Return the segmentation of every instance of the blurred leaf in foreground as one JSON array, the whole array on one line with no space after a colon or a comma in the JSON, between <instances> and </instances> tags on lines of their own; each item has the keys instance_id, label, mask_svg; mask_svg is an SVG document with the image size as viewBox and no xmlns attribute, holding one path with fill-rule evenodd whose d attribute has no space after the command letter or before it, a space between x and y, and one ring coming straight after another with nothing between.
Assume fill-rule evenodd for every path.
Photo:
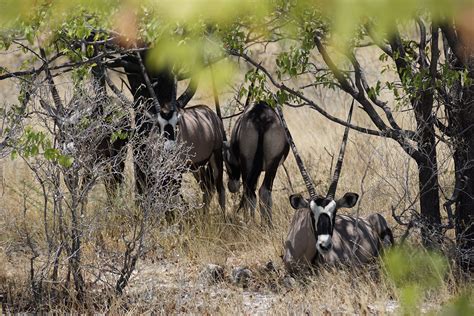
<instances>
[{"instance_id":1,"label":"blurred leaf in foreground","mask_svg":"<svg viewBox=\"0 0 474 316\"><path fill-rule=\"evenodd\" d=\"M469 292L461 295L448 304L440 311L439 315L448 316L470 316L474 315L474 293L472 290Z\"/></svg>"},{"instance_id":2,"label":"blurred leaf in foreground","mask_svg":"<svg viewBox=\"0 0 474 316\"><path fill-rule=\"evenodd\" d=\"M402 247L397 247L391 250L385 255L383 260L386 272L386 276L395 286L401 302L402 307L406 313L410 314L419 311L419 305L425 294L428 290L437 288L442 284L447 271L448 265L447 259L440 254L413 247L404 246Z\"/></svg>"}]
</instances>

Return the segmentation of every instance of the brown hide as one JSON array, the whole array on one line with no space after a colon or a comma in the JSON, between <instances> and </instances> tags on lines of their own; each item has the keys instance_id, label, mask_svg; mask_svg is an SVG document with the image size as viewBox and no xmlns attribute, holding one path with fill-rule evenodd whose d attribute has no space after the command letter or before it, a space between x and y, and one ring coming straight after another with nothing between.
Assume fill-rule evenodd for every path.
<instances>
[{"instance_id":1,"label":"brown hide","mask_svg":"<svg viewBox=\"0 0 474 316\"><path fill-rule=\"evenodd\" d=\"M337 215L334 231L332 238L333 246L331 250L326 254L318 256L318 263L324 263L332 265L337 263L354 264L362 264L368 262L374 257L378 255L381 248L381 244L378 233L367 220L361 218L357 219L349 216L341 215ZM312 221L309 208L296 210L285 245L285 251L283 259L286 267L292 272L300 268L309 266L316 255L316 240L314 234ZM385 222L382 216L378 214L369 216L373 219L381 217Z\"/></svg>"},{"instance_id":2,"label":"brown hide","mask_svg":"<svg viewBox=\"0 0 474 316\"><path fill-rule=\"evenodd\" d=\"M190 152L192 163L197 165L202 164L208 161L210 157L214 152L222 150L223 142L224 128L222 123L215 113L211 109L204 105L199 105L187 108L180 112L181 116L178 125L179 129L178 136L178 141L182 142L191 147Z\"/></svg>"}]
</instances>

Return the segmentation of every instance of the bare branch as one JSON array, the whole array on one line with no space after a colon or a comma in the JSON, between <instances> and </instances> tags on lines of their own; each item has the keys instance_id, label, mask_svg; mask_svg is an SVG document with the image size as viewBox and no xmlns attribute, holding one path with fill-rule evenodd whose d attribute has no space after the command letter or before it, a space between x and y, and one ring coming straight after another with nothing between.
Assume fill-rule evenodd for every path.
<instances>
[{"instance_id":1,"label":"bare branch","mask_svg":"<svg viewBox=\"0 0 474 316\"><path fill-rule=\"evenodd\" d=\"M341 71L332 60L329 55L326 49L321 42L319 38L315 35L314 41L325 62L331 70L334 75L338 81L344 91L349 94L360 103L373 122L377 127L381 131L385 131L389 130L389 129L375 110L368 99L365 98L363 91L356 91L348 82L344 76Z\"/></svg>"},{"instance_id":2,"label":"bare branch","mask_svg":"<svg viewBox=\"0 0 474 316\"><path fill-rule=\"evenodd\" d=\"M467 63L465 53L464 55L462 44L456 32L454 24L446 21L445 21L439 25L443 33L444 37L445 37L450 48L457 60L457 66L465 68Z\"/></svg>"},{"instance_id":3,"label":"bare branch","mask_svg":"<svg viewBox=\"0 0 474 316\"><path fill-rule=\"evenodd\" d=\"M243 58L245 60L256 68L263 72L270 81L275 87L291 94L297 97L305 102L313 109L317 111L325 117L332 121L344 126L348 126L348 127L360 132L367 134L376 136L391 137L391 130L383 131L379 131L350 124L345 121L333 116L326 111L321 107L301 93L290 88L284 84L279 82L270 74L268 70L259 63L255 61L246 54L233 51L232 50L231 54L235 56Z\"/></svg>"},{"instance_id":4,"label":"bare branch","mask_svg":"<svg viewBox=\"0 0 474 316\"><path fill-rule=\"evenodd\" d=\"M46 54L43 48L40 48L40 53L44 62L45 66L44 68L48 82L50 86L50 91L52 95L53 99L54 102L57 108L60 113L64 113L64 107L61 100L53 79L51 73L51 72L47 65L48 65Z\"/></svg>"},{"instance_id":5,"label":"bare branch","mask_svg":"<svg viewBox=\"0 0 474 316\"><path fill-rule=\"evenodd\" d=\"M439 28L437 24L433 23L432 22L431 29L431 34L432 32L431 41L431 63L430 65L431 83L434 88L436 79L438 76L437 69L438 61L440 57L439 42Z\"/></svg>"},{"instance_id":6,"label":"bare branch","mask_svg":"<svg viewBox=\"0 0 474 316\"><path fill-rule=\"evenodd\" d=\"M128 106L131 107L133 103L129 100L127 98L120 90L112 81L106 73L105 76L104 76L107 83L107 84L111 89L117 96L123 104Z\"/></svg>"},{"instance_id":7,"label":"bare branch","mask_svg":"<svg viewBox=\"0 0 474 316\"><path fill-rule=\"evenodd\" d=\"M369 94L370 88L367 82L364 71L362 69L357 59L354 54L350 54L349 58L354 68L355 74L356 84L358 87L359 91L365 91L369 97L371 101L383 110L390 124L394 129L401 130L400 126L397 123L394 118L390 108L387 106L387 102L383 102L377 98L377 96L373 93ZM403 133L412 139L416 134L412 131L404 130Z\"/></svg>"},{"instance_id":8,"label":"bare branch","mask_svg":"<svg viewBox=\"0 0 474 316\"><path fill-rule=\"evenodd\" d=\"M419 49L419 55L418 62L421 68L426 68L428 67L428 63L427 58L425 53L427 40L426 39L426 28L421 18L417 17L415 20L419 27L420 34Z\"/></svg>"}]
</instances>

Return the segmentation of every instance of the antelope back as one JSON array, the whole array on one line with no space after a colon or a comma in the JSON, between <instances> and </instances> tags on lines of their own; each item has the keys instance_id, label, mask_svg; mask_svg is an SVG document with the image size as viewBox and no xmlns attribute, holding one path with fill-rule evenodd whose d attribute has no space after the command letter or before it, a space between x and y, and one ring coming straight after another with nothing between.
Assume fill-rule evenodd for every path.
<instances>
[{"instance_id":1,"label":"antelope back","mask_svg":"<svg viewBox=\"0 0 474 316\"><path fill-rule=\"evenodd\" d=\"M204 105L199 105L193 107L187 108L182 111L178 124L179 131L178 134L178 140L186 145L191 147L190 153L192 161L195 164L205 163L216 150L222 150L224 130L223 125L219 118L211 109Z\"/></svg>"},{"instance_id":2,"label":"antelope back","mask_svg":"<svg viewBox=\"0 0 474 316\"><path fill-rule=\"evenodd\" d=\"M328 253L322 254L319 256L319 260L324 263L330 264L334 264L339 262L351 264L363 264L368 262L379 254L380 246L378 235L367 220L362 218L357 219L351 216L339 215L336 218L334 233L332 237L333 247Z\"/></svg>"}]
</instances>

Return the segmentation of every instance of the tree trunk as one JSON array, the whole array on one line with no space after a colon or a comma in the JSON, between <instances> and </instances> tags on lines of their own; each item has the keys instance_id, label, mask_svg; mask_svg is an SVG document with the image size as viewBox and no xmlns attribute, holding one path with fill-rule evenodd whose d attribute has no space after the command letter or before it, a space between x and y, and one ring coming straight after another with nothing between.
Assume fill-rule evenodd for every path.
<instances>
[{"instance_id":1,"label":"tree trunk","mask_svg":"<svg viewBox=\"0 0 474 316\"><path fill-rule=\"evenodd\" d=\"M455 168L456 174L462 176L464 182L456 203L455 224L456 240L458 248L458 262L464 270L473 270L474 266L474 167L474 85L470 85L463 90L461 102L458 104L457 119L459 127L455 142L456 146L455 155Z\"/></svg>"},{"instance_id":2,"label":"tree trunk","mask_svg":"<svg viewBox=\"0 0 474 316\"><path fill-rule=\"evenodd\" d=\"M474 248L474 167L473 163L474 155L474 135L471 134L471 138L466 144L466 150L457 150L455 154L460 161L455 167L457 174L462 174L465 181L463 184L463 190L460 191L456 205L455 222L456 241L458 249L458 262L464 270L473 270L474 266L473 250Z\"/></svg>"},{"instance_id":3,"label":"tree trunk","mask_svg":"<svg viewBox=\"0 0 474 316\"><path fill-rule=\"evenodd\" d=\"M419 98L411 100L414 107L419 136L418 141L418 150L421 154L422 158L417 160L420 198L420 211L423 222L421 230L423 243L427 248L438 248L441 240L441 223L438 176L438 172L434 123L432 115L433 95L430 91L424 91Z\"/></svg>"},{"instance_id":4,"label":"tree trunk","mask_svg":"<svg viewBox=\"0 0 474 316\"><path fill-rule=\"evenodd\" d=\"M423 244L428 248L433 249L439 247L441 239L441 218L439 209L440 205L439 199L438 182L437 165L434 157L433 159L427 158L426 161L418 162L420 202L420 211L424 224L421 229Z\"/></svg>"}]
</instances>

